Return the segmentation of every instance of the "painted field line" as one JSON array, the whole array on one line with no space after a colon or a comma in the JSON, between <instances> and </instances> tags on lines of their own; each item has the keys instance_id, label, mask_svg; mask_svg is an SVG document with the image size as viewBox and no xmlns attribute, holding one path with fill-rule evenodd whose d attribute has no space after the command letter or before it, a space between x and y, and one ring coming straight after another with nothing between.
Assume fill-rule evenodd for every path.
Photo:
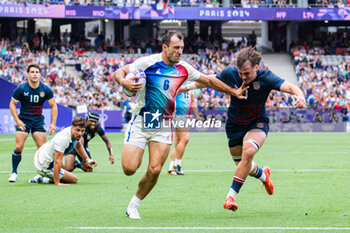
<instances>
[{"instance_id":1,"label":"painted field line","mask_svg":"<svg viewBox=\"0 0 350 233\"><path fill-rule=\"evenodd\" d=\"M309 230L317 230L321 231L328 230L330 231L335 230L343 230L347 231L350 230L350 227L67 227L66 229L92 230L302 230L300 231Z\"/></svg>"},{"instance_id":2,"label":"painted field line","mask_svg":"<svg viewBox=\"0 0 350 233\"><path fill-rule=\"evenodd\" d=\"M329 170L323 169L325 170L314 170L308 169L302 170L304 169L294 170L272 170L271 168L271 171L276 172L350 172L350 169ZM230 172L234 172L234 170L183 170L184 172L193 173L211 173ZM103 171L95 171L92 173L123 173L123 171L121 170L107 170ZM18 173L35 173L34 169L33 171L18 171ZM0 175L2 173L9 173L9 171L0 171ZM138 170L138 172L146 172L146 170ZM163 170L163 172L166 172L168 170Z\"/></svg>"}]
</instances>

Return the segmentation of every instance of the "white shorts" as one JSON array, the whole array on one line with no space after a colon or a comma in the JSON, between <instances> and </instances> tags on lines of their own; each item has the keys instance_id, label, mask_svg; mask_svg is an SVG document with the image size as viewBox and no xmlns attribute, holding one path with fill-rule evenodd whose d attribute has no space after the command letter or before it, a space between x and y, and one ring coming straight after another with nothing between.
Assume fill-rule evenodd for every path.
<instances>
[{"instance_id":1,"label":"white shorts","mask_svg":"<svg viewBox=\"0 0 350 233\"><path fill-rule=\"evenodd\" d=\"M131 144L139 147L143 149L145 149L146 145L150 142L148 141L154 141L163 143L168 144L172 144L173 135L172 132L172 128L173 127L148 130L143 128L143 117L139 115L136 115L138 116L133 115L129 123L125 132L124 140L124 144ZM170 120L166 122L168 126L171 126L171 122Z\"/></svg>"},{"instance_id":2,"label":"white shorts","mask_svg":"<svg viewBox=\"0 0 350 233\"><path fill-rule=\"evenodd\" d=\"M43 167L40 163L38 158L39 154L39 150L38 152L37 150L34 156L34 165L37 172L37 173L43 177L49 177L47 178L53 179L53 168L50 169L48 168ZM60 180L63 176L65 172L66 171L62 168L61 168L59 176L59 178Z\"/></svg>"}]
</instances>

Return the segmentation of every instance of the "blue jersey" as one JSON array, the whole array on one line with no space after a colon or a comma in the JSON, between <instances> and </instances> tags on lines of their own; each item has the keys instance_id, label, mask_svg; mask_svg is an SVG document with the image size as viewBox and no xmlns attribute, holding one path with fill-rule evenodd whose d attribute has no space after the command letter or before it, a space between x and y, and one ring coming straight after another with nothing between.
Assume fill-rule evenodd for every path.
<instances>
[{"instance_id":1,"label":"blue jersey","mask_svg":"<svg viewBox=\"0 0 350 233\"><path fill-rule=\"evenodd\" d=\"M19 118L29 120L34 120L38 119L43 120L42 111L42 107L45 101L54 98L53 93L51 89L40 81L38 88L34 89L30 86L28 82L25 83L21 84L14 90L12 97L15 100L21 103Z\"/></svg>"},{"instance_id":2,"label":"blue jersey","mask_svg":"<svg viewBox=\"0 0 350 233\"><path fill-rule=\"evenodd\" d=\"M240 100L235 97L231 96L231 100L230 105L228 111L228 123L232 123L238 125L248 125L254 123L258 121L263 121L268 122L268 118L265 109L265 104L271 90L280 90L281 85L286 81L282 79L268 70L259 69L257 72L257 76L255 80L249 84L249 87L246 92L247 96L247 100ZM243 82L239 75L237 67L231 66L226 68L221 72L216 77L231 87L235 88L239 88Z\"/></svg>"},{"instance_id":3,"label":"blue jersey","mask_svg":"<svg viewBox=\"0 0 350 233\"><path fill-rule=\"evenodd\" d=\"M190 92L186 92L178 94L175 99L176 103L176 116L190 116L190 111L191 103L193 95L193 91L188 91Z\"/></svg>"},{"instance_id":4,"label":"blue jersey","mask_svg":"<svg viewBox=\"0 0 350 233\"><path fill-rule=\"evenodd\" d=\"M92 130L88 128L87 127L83 136L84 140L84 147L87 147L88 146L88 142L98 134L101 137L105 135L105 132L99 124Z\"/></svg>"},{"instance_id":5,"label":"blue jersey","mask_svg":"<svg viewBox=\"0 0 350 233\"><path fill-rule=\"evenodd\" d=\"M187 63L183 61L171 66L165 64L162 59L161 54L156 54L149 56L140 58L136 60L129 66L129 70L132 71L139 69L143 70L146 76L146 88L140 93L135 106L131 111L133 113L143 115L144 112L148 112L155 113L157 110L164 118L172 117L175 109L175 98L177 91L186 80L195 81L200 77L200 73Z\"/></svg>"}]
</instances>

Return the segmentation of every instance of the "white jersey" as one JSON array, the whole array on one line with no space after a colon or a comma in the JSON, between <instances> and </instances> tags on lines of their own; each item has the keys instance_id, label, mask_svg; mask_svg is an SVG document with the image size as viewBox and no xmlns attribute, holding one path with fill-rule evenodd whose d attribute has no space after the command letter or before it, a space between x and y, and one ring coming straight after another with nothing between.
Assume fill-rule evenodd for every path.
<instances>
[{"instance_id":1,"label":"white jersey","mask_svg":"<svg viewBox=\"0 0 350 233\"><path fill-rule=\"evenodd\" d=\"M176 64L171 66L167 65L163 62L161 54L156 54L139 58L129 65L129 69L131 72L140 68L146 74L146 88L144 88L137 99L137 103L130 112L137 114L143 115L144 112L150 112L154 113L158 110L161 114L172 117L175 109L175 97L179 88L186 80L193 81L197 80L201 74L185 61L181 61Z\"/></svg>"},{"instance_id":2,"label":"white jersey","mask_svg":"<svg viewBox=\"0 0 350 233\"><path fill-rule=\"evenodd\" d=\"M55 149L56 151L64 153L64 152L69 146L72 141L71 131L71 127L67 127L58 133L51 139L40 147L38 151L39 152L38 159L39 164L44 168L48 168L50 165L54 160L54 153Z\"/></svg>"}]
</instances>

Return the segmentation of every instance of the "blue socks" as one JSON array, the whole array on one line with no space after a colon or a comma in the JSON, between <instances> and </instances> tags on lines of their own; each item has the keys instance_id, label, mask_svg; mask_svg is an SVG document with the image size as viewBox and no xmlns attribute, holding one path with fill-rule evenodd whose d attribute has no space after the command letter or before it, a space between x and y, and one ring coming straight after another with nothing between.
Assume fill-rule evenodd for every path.
<instances>
[{"instance_id":1,"label":"blue socks","mask_svg":"<svg viewBox=\"0 0 350 233\"><path fill-rule=\"evenodd\" d=\"M22 158L22 156L21 152L17 152L15 149L12 154L12 173L16 173L17 175L17 169L20 162Z\"/></svg>"},{"instance_id":2,"label":"blue socks","mask_svg":"<svg viewBox=\"0 0 350 233\"><path fill-rule=\"evenodd\" d=\"M244 183L245 181L245 179L240 178L236 176L235 177L234 175L233 180L231 187L235 192L239 193L240 189Z\"/></svg>"}]
</instances>

